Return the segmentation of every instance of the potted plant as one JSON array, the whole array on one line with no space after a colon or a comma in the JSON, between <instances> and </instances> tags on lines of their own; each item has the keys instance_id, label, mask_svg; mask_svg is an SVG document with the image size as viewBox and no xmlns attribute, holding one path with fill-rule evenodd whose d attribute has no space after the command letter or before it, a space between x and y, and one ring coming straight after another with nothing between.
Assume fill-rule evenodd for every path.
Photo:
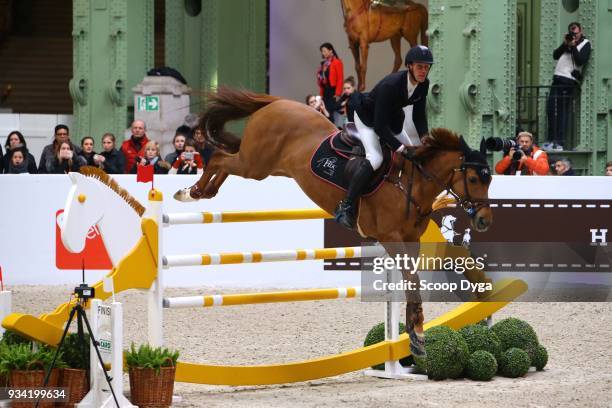
<instances>
[{"instance_id":1,"label":"potted plant","mask_svg":"<svg viewBox=\"0 0 612 408\"><path fill-rule=\"evenodd\" d=\"M58 404L59 407L71 407L82 400L89 390L89 379L87 375L90 364L90 339L88 334L84 333L83 339L79 338L78 334L74 333L70 333L66 337L62 346L63 360L67 366L61 369L59 386L67 388L68 401Z\"/></svg>"},{"instance_id":2,"label":"potted plant","mask_svg":"<svg viewBox=\"0 0 612 408\"><path fill-rule=\"evenodd\" d=\"M8 373L10 386L13 388L38 388L43 385L46 373L51 364L56 351L45 346L41 347L37 350L34 350L31 344L13 344L2 347L0 358L0 371ZM50 376L47 387L57 387L59 378L59 368L66 366L61 359L61 353ZM12 407L31 407L33 403L27 403L13 402ZM54 402L49 401L45 401L40 403L39 407L54 407Z\"/></svg>"},{"instance_id":3,"label":"potted plant","mask_svg":"<svg viewBox=\"0 0 612 408\"><path fill-rule=\"evenodd\" d=\"M126 353L126 363L129 371L130 393L130 399L132 403L140 407L168 407L171 405L174 385L175 369L179 352L160 347L154 348L147 344L139 346L137 350L133 343Z\"/></svg>"},{"instance_id":4,"label":"potted plant","mask_svg":"<svg viewBox=\"0 0 612 408\"><path fill-rule=\"evenodd\" d=\"M31 345L31 342L18 334L10 330L6 330L3 334L0 343L0 359L6 349L9 345L20 344L27 344ZM8 371L2 371L0 365L0 387L8 387Z\"/></svg>"}]
</instances>

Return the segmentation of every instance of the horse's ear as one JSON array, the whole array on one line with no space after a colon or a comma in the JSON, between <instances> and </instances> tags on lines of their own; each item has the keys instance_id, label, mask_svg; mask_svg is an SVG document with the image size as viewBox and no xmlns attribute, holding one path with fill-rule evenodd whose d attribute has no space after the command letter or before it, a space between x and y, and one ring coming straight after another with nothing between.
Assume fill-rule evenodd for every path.
<instances>
[{"instance_id":1,"label":"horse's ear","mask_svg":"<svg viewBox=\"0 0 612 408\"><path fill-rule=\"evenodd\" d=\"M486 143L484 137L481 140L480 145L480 149L479 149L482 154L486 155L487 150L486 145Z\"/></svg>"},{"instance_id":2,"label":"horse's ear","mask_svg":"<svg viewBox=\"0 0 612 408\"><path fill-rule=\"evenodd\" d=\"M460 135L459 140L459 147L462 152L466 154L472 151L471 150L471 149L467 143L462 135Z\"/></svg>"}]
</instances>

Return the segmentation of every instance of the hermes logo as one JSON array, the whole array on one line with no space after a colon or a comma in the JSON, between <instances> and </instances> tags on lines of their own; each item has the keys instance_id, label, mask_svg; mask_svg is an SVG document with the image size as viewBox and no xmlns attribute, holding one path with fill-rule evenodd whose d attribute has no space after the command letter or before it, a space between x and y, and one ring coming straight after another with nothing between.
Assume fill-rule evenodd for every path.
<instances>
[{"instance_id":1,"label":"hermes logo","mask_svg":"<svg viewBox=\"0 0 612 408\"><path fill-rule=\"evenodd\" d=\"M607 243L607 229L590 229L591 235L591 243L596 243L598 242L604 245L608 244Z\"/></svg>"}]
</instances>

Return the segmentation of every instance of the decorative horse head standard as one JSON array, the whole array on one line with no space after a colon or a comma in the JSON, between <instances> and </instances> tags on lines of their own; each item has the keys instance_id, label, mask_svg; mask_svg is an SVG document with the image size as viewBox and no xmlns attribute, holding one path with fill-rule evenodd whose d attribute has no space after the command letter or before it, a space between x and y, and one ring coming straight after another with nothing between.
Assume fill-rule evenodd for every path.
<instances>
[{"instance_id":1,"label":"decorative horse head standard","mask_svg":"<svg viewBox=\"0 0 612 408\"><path fill-rule=\"evenodd\" d=\"M219 147L212 156L201 178L194 186L178 191L174 198L180 201L191 201L201 198L212 198L229 174L259 180L271 175L292 177L304 192L320 207L331 214L345 192L314 175L311 169L311 157L326 138L337 131L333 124L318 112L303 104L266 95L222 87L208 96L208 106L203 114L200 122L210 141ZM422 147L417 148L411 161L406 160L390 174L375 193L361 199L357 225L361 236L373 238L382 243L391 257L408 253L407 246L399 249L397 243L417 243L429 223L432 205L442 191L447 190L468 213L472 219L472 227L478 231L485 231L492 223L492 213L488 203L488 190L491 180L490 173L484 154L469 148L463 139L447 129L433 129ZM420 295L410 290L407 308L407 325L414 343L420 343L423 321ZM241 139L224 130L225 122L250 116ZM415 282L417 275L404 272L404 279Z\"/></svg>"},{"instance_id":2,"label":"decorative horse head standard","mask_svg":"<svg viewBox=\"0 0 612 408\"><path fill-rule=\"evenodd\" d=\"M88 229L97 224L113 266L117 266L119 262L136 244L142 234L140 226L144 208L104 172L92 167L83 168L83 174L73 172L69 174L72 184L65 204L62 225L60 226L62 242L70 252L79 253L84 249Z\"/></svg>"},{"instance_id":3,"label":"decorative horse head standard","mask_svg":"<svg viewBox=\"0 0 612 408\"><path fill-rule=\"evenodd\" d=\"M401 41L402 37L407 40L411 47L416 46L419 33L421 45L428 45L428 38L426 33L428 25L428 11L422 4L406 1L407 5L398 9L394 9L387 7L372 7L370 0L341 0L345 30L347 34L350 48L353 55L357 74L359 91L364 91L366 87L366 76L369 46L370 43L379 42L390 40L394 55L394 62L392 72L396 72L401 67L403 60L401 53Z\"/></svg>"}]
</instances>

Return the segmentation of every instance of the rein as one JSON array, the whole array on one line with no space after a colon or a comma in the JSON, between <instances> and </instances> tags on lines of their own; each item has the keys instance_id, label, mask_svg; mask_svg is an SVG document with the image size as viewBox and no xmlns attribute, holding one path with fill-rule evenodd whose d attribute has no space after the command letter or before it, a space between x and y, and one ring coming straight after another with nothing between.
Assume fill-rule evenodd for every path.
<instances>
[{"instance_id":1,"label":"rein","mask_svg":"<svg viewBox=\"0 0 612 408\"><path fill-rule=\"evenodd\" d=\"M478 166L478 163L465 163L465 156L461 156L461 164L459 168L454 168L451 173L447 182L443 183L434 175L425 170L422 164L413 157L409 156L404 158L412 163L412 170L406 189L401 182L401 169L399 176L395 179L388 178L388 180L406 196L407 200L407 218L410 218L411 204L415 207L417 214L415 225L419 223L433 212L431 208L424 212L412 195L414 183L415 169L428 181L433 182L451 195L457 202L460 207L463 208L470 217L474 217L478 210L489 206L489 200L475 200L471 198L467 183L467 168L471 166ZM462 172L464 185L465 197L460 197L452 188L452 182L456 172Z\"/></svg>"}]
</instances>

